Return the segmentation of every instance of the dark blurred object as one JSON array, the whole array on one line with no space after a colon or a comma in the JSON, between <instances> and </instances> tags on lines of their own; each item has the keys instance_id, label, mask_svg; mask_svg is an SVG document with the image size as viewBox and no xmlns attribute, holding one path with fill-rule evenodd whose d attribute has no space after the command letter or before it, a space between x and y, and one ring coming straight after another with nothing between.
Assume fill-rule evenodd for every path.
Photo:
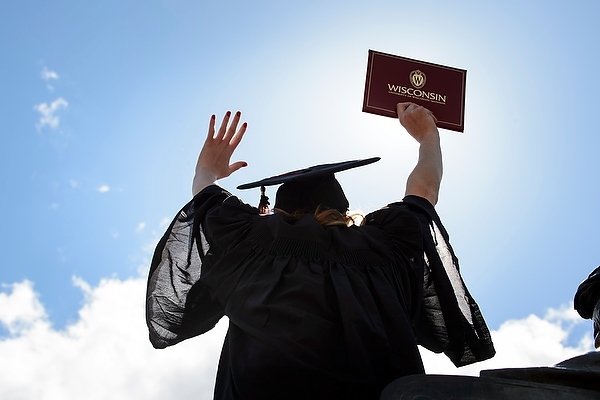
<instances>
[{"instance_id":1,"label":"dark blurred object","mask_svg":"<svg viewBox=\"0 0 600 400\"><path fill-rule=\"evenodd\" d=\"M524 368L512 368L481 371L480 377L440 375L412 375L395 380L386 387L382 393L380 400L518 400L565 400L570 399L587 400L600 399L600 352L591 352L562 362L552 367Z\"/></svg>"},{"instance_id":2,"label":"dark blurred object","mask_svg":"<svg viewBox=\"0 0 600 400\"><path fill-rule=\"evenodd\" d=\"M561 362L552 367L506 368L508 369L483 370L479 373L481 377L497 378L540 383L545 384L557 385L589 390L600 392L600 353L596 352L590 352Z\"/></svg>"},{"instance_id":3,"label":"dark blurred object","mask_svg":"<svg viewBox=\"0 0 600 400\"><path fill-rule=\"evenodd\" d=\"M597 267L589 276L589 277L580 284L575 295L574 302L574 307L583 319L592 319L593 323L594 335L595 342L594 343L596 348L600 348L600 267Z\"/></svg>"}]
</instances>

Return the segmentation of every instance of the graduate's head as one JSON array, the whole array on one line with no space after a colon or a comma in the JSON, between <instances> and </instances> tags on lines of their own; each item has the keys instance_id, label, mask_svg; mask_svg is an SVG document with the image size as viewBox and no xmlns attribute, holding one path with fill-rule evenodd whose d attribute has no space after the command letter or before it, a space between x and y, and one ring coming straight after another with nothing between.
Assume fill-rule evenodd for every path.
<instances>
[{"instance_id":1,"label":"graduate's head","mask_svg":"<svg viewBox=\"0 0 600 400\"><path fill-rule=\"evenodd\" d=\"M373 163L379 160L379 156L367 159L356 160L330 164L323 164L279 175L254 182L238 186L238 189L245 189L262 186L269 186L277 184L282 184L279 188L276 195L275 207L288 213L301 212L313 212L320 208L337 210L344 215L348 209L349 203L341 186L335 177L334 173Z\"/></svg>"},{"instance_id":2,"label":"graduate's head","mask_svg":"<svg viewBox=\"0 0 600 400\"><path fill-rule=\"evenodd\" d=\"M341 186L333 174L328 174L323 176L300 180L296 180L285 183L280 186L277 191L275 204L275 208L283 210L289 213L300 211L313 213L318 208L336 209L343 214L347 212L349 204Z\"/></svg>"}]
</instances>

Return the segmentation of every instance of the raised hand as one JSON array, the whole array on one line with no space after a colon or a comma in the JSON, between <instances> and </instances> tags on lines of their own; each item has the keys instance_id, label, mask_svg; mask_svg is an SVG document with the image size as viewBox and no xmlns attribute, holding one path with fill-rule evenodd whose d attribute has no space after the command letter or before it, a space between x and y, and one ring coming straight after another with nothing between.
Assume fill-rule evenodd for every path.
<instances>
[{"instance_id":1,"label":"raised hand","mask_svg":"<svg viewBox=\"0 0 600 400\"><path fill-rule=\"evenodd\" d=\"M195 195L205 187L213 183L218 179L227 177L241 168L247 166L247 163L242 161L231 163L231 156L241 141L247 129L247 123L244 122L238 129L238 125L241 117L241 112L236 112L230 124L231 112L228 111L224 116L218 131L215 132L216 115L212 115L209 124L208 134L198 158L192 188L193 195Z\"/></svg>"},{"instance_id":2,"label":"raised hand","mask_svg":"<svg viewBox=\"0 0 600 400\"><path fill-rule=\"evenodd\" d=\"M436 124L438 120L430 110L411 102L397 103L397 112L398 118L403 127L408 131L408 133L420 143L421 143L428 134L437 133L437 128Z\"/></svg>"}]
</instances>

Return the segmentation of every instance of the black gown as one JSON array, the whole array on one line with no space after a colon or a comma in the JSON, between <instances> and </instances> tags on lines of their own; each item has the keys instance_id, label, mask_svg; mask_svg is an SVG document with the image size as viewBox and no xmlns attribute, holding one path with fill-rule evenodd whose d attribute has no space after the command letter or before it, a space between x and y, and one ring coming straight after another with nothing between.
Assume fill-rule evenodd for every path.
<instances>
[{"instance_id":1,"label":"black gown","mask_svg":"<svg viewBox=\"0 0 600 400\"><path fill-rule=\"evenodd\" d=\"M448 242L448 236L431 204L423 198L412 196L367 215L365 226L321 226L310 214L295 222L281 214L260 217L258 209L244 203L215 184L206 188L180 211L157 246L149 275L146 311L151 343L157 348L163 348L208 331L226 314L230 321L217 372L215 399L269 399L273 398L324 399L378 399L381 391L392 380L405 375L424 373L417 343L435 352L445 352L456 365L464 365L491 357L494 351L489 332L476 304L469 294L459 274L457 260Z\"/></svg>"}]
</instances>

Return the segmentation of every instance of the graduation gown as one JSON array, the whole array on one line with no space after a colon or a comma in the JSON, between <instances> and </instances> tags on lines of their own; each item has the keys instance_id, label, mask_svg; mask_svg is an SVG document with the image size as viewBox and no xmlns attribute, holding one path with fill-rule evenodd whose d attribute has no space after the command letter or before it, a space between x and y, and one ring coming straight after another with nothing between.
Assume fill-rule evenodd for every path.
<instances>
[{"instance_id":1,"label":"graduation gown","mask_svg":"<svg viewBox=\"0 0 600 400\"><path fill-rule=\"evenodd\" d=\"M152 345L163 348L208 331L226 314L230 323L219 363L215 392L215 399L323 398L378 399L381 391L389 382L402 376L424 372L417 344L436 352L445 352L458 367L491 357L494 351L489 332L477 305L468 292L459 274L458 262L448 241L448 236L432 205L423 198L412 196L367 215L365 226L321 226L310 214L294 222L282 214L261 216L256 208L244 203L217 185L212 185L202 191L179 212L158 244L152 260L147 289L146 314Z\"/></svg>"}]
</instances>

